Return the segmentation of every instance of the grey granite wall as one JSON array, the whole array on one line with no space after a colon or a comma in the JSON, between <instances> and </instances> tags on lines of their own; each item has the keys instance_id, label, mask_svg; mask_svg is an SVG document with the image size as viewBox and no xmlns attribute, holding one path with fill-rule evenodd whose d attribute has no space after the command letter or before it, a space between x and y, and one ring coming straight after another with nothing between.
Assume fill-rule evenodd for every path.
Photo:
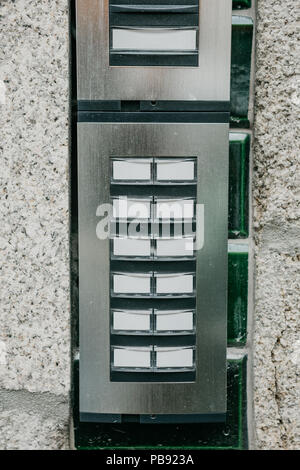
<instances>
[{"instance_id":1,"label":"grey granite wall","mask_svg":"<svg viewBox=\"0 0 300 470\"><path fill-rule=\"evenodd\" d=\"M0 144L1 212L0 249L1 256L0 343L0 449L69 449L70 332L68 208L68 0L0 0L0 115L1 140ZM300 447L299 391L300 331L299 319L300 301L300 210L299 101L296 67L300 57L296 47L296 19L299 14L299 2L294 0L258 0L254 166L254 231L256 247L255 292L256 300L254 334L254 421L258 449L291 449Z\"/></svg>"},{"instance_id":2,"label":"grey granite wall","mask_svg":"<svg viewBox=\"0 0 300 470\"><path fill-rule=\"evenodd\" d=\"M263 449L300 449L300 385L299 381L300 363L300 180L299 119L300 104L299 91L299 32L296 28L296 21L299 21L300 7L299 1L291 0L257 0L256 73L255 135L254 156L254 220L256 251L255 295L256 299L254 337L254 406L257 447Z\"/></svg>"},{"instance_id":3,"label":"grey granite wall","mask_svg":"<svg viewBox=\"0 0 300 470\"><path fill-rule=\"evenodd\" d=\"M67 0L0 0L0 122L1 136L0 144L1 212L0 249L1 256L0 345L0 449L68 448L69 432L70 347L68 207L68 6Z\"/></svg>"}]
</instances>

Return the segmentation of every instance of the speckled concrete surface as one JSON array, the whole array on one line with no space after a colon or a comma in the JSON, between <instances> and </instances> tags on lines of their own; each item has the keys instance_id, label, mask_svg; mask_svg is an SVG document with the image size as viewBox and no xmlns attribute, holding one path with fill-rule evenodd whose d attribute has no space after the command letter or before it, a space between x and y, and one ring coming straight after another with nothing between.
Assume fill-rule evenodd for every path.
<instances>
[{"instance_id":1,"label":"speckled concrete surface","mask_svg":"<svg viewBox=\"0 0 300 470\"><path fill-rule=\"evenodd\" d=\"M0 391L0 450L17 450L21 449L32 450L62 450L69 449L69 403L67 397L54 395L49 393L39 394L35 394L24 391Z\"/></svg>"},{"instance_id":2,"label":"speckled concrete surface","mask_svg":"<svg viewBox=\"0 0 300 470\"><path fill-rule=\"evenodd\" d=\"M0 122L1 133L0 152L1 203L0 210L1 221L0 240L1 267L0 330L0 449L58 449L68 447L69 425L70 353L70 340L68 210L68 3L64 0L1 0L0 5Z\"/></svg>"},{"instance_id":3,"label":"speckled concrete surface","mask_svg":"<svg viewBox=\"0 0 300 470\"><path fill-rule=\"evenodd\" d=\"M0 79L2 86L0 118L1 136L1 237L0 241L1 257L1 308L0 348L5 349L5 353L0 361L0 388L65 394L69 392L70 341L69 276L68 253L68 34L68 2L64 0L2 0L0 4Z\"/></svg>"},{"instance_id":4,"label":"speckled concrete surface","mask_svg":"<svg viewBox=\"0 0 300 470\"><path fill-rule=\"evenodd\" d=\"M299 83L296 70L299 65L299 44L297 48L296 22L300 12L299 2L292 0L258 0L257 30L256 45L257 51L256 68L255 140L254 157L254 193L256 257L256 304L254 342L254 406L257 441L257 447L263 449L300 449L300 386L299 381L300 359L300 177L299 124Z\"/></svg>"}]
</instances>

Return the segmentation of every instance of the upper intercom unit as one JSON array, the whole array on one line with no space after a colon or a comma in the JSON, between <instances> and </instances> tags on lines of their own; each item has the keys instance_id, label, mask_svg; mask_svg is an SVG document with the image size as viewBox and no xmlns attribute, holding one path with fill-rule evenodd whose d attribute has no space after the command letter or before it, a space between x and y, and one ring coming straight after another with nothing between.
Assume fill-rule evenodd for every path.
<instances>
[{"instance_id":1,"label":"upper intercom unit","mask_svg":"<svg viewBox=\"0 0 300 470\"><path fill-rule=\"evenodd\" d=\"M230 64L231 22L232 0L77 0L77 36L78 100L138 100L163 101L168 100L195 101L229 101Z\"/></svg>"}]
</instances>

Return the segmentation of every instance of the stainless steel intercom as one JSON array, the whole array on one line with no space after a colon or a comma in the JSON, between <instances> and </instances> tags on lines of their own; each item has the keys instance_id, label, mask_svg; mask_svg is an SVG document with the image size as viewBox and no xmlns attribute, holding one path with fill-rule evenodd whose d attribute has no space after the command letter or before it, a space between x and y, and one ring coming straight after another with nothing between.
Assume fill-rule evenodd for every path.
<instances>
[{"instance_id":1,"label":"stainless steel intercom","mask_svg":"<svg viewBox=\"0 0 300 470\"><path fill-rule=\"evenodd\" d=\"M179 100L228 101L230 94L230 63L231 19L232 5L231 0L77 0L78 100Z\"/></svg>"},{"instance_id":2,"label":"stainless steel intercom","mask_svg":"<svg viewBox=\"0 0 300 470\"><path fill-rule=\"evenodd\" d=\"M203 422L223 421L226 413L227 237L230 45L231 27L231 0L77 0L78 161L79 254L80 368L80 417L81 421L158 423Z\"/></svg>"}]
</instances>

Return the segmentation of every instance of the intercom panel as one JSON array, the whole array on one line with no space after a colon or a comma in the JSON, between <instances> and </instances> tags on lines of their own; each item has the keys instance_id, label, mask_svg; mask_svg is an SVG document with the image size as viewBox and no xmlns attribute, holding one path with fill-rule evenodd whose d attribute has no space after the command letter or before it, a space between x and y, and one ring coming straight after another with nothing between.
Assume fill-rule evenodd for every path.
<instances>
[{"instance_id":1,"label":"intercom panel","mask_svg":"<svg viewBox=\"0 0 300 470\"><path fill-rule=\"evenodd\" d=\"M226 410L227 205L228 201L228 122L193 123L78 122L79 278L80 324L80 412L82 421L120 421L124 415L139 415L142 423L166 416L188 416L224 417Z\"/></svg>"},{"instance_id":2,"label":"intercom panel","mask_svg":"<svg viewBox=\"0 0 300 470\"><path fill-rule=\"evenodd\" d=\"M97 100L152 101L182 101L229 102L231 27L232 0L76 0L77 34L78 100L85 101Z\"/></svg>"}]
</instances>

